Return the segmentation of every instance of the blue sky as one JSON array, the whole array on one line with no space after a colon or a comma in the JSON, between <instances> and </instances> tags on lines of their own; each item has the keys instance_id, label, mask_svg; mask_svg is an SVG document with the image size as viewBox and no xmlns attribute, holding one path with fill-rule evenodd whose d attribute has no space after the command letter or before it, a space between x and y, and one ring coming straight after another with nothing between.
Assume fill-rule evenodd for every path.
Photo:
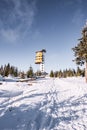
<instances>
[{"instance_id":1,"label":"blue sky","mask_svg":"<svg viewBox=\"0 0 87 130\"><path fill-rule=\"evenodd\" d=\"M14 66L18 67L19 70L25 70L23 71L29 70L30 64L33 68L35 72L38 68L39 70L39 65L34 64L35 60L35 52L39 50L46 49L47 51L45 55L45 69L48 73L51 70L56 70L72 68L76 68L76 64L71 61L74 59L73 52L71 48L75 46L78 42L78 40L81 36L81 31L86 21L87 17L87 1L85 0L0 0L0 64L3 65L9 63Z\"/></svg>"}]
</instances>

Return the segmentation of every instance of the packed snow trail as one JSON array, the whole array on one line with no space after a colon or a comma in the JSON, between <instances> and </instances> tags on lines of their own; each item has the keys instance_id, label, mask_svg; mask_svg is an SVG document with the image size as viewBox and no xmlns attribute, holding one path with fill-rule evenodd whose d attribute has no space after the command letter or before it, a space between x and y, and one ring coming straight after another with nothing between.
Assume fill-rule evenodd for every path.
<instances>
[{"instance_id":1,"label":"packed snow trail","mask_svg":"<svg viewBox=\"0 0 87 130\"><path fill-rule=\"evenodd\" d=\"M3 85L0 85L0 130L87 130L87 84L85 83L83 78L79 77L80 78L67 78L63 79L53 78L48 78L29 83L3 83ZM32 84L31 86L29 85Z\"/></svg>"}]
</instances>

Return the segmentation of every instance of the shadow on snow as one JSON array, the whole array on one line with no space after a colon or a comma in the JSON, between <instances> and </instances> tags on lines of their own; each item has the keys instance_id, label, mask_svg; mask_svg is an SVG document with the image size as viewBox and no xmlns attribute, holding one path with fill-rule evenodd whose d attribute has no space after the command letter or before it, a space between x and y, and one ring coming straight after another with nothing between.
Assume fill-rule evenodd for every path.
<instances>
[{"instance_id":1,"label":"shadow on snow","mask_svg":"<svg viewBox=\"0 0 87 130\"><path fill-rule=\"evenodd\" d=\"M85 101L87 100L87 94L86 94L83 96L76 99L74 98L76 97L71 97L68 99L61 102L56 102L57 98L55 98L57 93L58 92L54 92L54 94L50 92L46 94L40 93L42 94L34 94L23 98L29 98L37 96L45 95L45 100L41 103L36 104L36 106L32 106L32 107L28 105L23 104L19 107L10 107L5 111L4 115L0 117L0 130L44 130L49 130L54 129L57 125L58 127L61 122L64 124L69 124L71 122L78 120L80 117L79 112L85 115L87 112L86 108L87 104ZM51 98L52 99L48 99L48 94ZM80 108L81 105L83 105L84 106ZM86 127L84 124L84 128ZM19 101L22 100L21 98ZM79 105L79 109L78 107Z\"/></svg>"}]
</instances>

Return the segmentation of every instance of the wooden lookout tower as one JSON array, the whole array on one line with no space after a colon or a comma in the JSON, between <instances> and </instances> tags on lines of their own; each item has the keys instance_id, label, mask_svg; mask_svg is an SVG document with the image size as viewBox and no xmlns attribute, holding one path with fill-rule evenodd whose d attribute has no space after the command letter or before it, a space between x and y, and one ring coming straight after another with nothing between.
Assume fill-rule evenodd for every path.
<instances>
[{"instance_id":1,"label":"wooden lookout tower","mask_svg":"<svg viewBox=\"0 0 87 130\"><path fill-rule=\"evenodd\" d=\"M35 64L39 64L40 66L40 70L42 73L46 71L44 71L44 66L45 58L44 53L46 53L46 50L44 49L40 50L42 51L37 51L36 54L35 60Z\"/></svg>"}]
</instances>

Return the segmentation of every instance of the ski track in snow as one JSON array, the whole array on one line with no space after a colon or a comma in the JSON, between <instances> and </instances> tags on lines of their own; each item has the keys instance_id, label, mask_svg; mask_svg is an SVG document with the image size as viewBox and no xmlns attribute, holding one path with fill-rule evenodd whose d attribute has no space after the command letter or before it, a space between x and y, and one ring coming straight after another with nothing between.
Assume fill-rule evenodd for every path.
<instances>
[{"instance_id":1,"label":"ski track in snow","mask_svg":"<svg viewBox=\"0 0 87 130\"><path fill-rule=\"evenodd\" d=\"M3 85L0 85L0 130L87 130L87 85L84 81L83 78L79 77L80 78L66 78L62 79L50 78L39 80L36 81L36 83L32 83L32 86L29 86L28 83L3 83Z\"/></svg>"}]
</instances>

